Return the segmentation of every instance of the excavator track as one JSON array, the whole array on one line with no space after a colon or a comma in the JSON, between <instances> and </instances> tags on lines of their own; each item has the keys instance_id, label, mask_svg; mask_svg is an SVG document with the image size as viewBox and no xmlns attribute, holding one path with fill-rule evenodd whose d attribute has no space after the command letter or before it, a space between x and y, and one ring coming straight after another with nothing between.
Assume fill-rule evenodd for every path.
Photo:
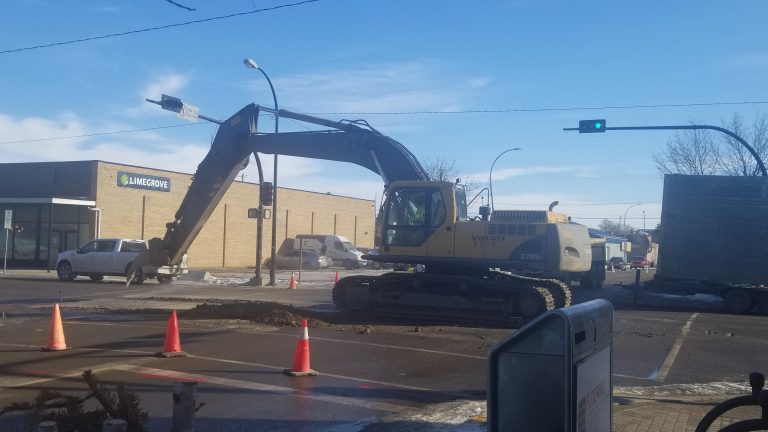
<instances>
[{"instance_id":1,"label":"excavator track","mask_svg":"<svg viewBox=\"0 0 768 432\"><path fill-rule=\"evenodd\" d=\"M533 278L518 278L502 272L493 272L478 276L448 275L424 273L389 273L378 276L352 276L341 279L333 288L333 301L339 310L398 317L448 320L455 322L486 324L522 325L545 312L556 308L556 301L551 289L546 281Z\"/></svg>"},{"instance_id":2,"label":"excavator track","mask_svg":"<svg viewBox=\"0 0 768 432\"><path fill-rule=\"evenodd\" d=\"M556 308L562 308L571 306L572 302L572 294L567 284L557 279L545 279L523 276L500 270L491 270L491 273L499 275L504 275L502 277L514 279L520 281L528 281L544 288L548 289L554 299Z\"/></svg>"}]
</instances>

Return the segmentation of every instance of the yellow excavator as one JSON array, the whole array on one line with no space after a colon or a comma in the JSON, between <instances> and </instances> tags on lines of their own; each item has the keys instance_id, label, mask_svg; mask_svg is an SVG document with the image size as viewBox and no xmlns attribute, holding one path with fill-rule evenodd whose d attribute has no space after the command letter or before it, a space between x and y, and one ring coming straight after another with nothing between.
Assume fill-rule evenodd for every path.
<instances>
[{"instance_id":1,"label":"yellow excavator","mask_svg":"<svg viewBox=\"0 0 768 432\"><path fill-rule=\"evenodd\" d=\"M380 133L364 121L334 121L284 110L275 110L251 104L221 123L209 152L198 168L188 192L164 236L149 241L148 259L153 265L162 266L179 262L239 171L247 165L251 153L276 154L355 163L380 175L384 182L384 200L378 217L377 240L379 254L363 256L369 260L389 263L420 264L421 272L392 272L377 276L353 276L342 278L333 289L333 301L340 310L403 316L447 318L473 322L525 322L550 309L569 306L572 297L567 283L577 279L583 286L600 287L605 275L602 239L591 238L587 228L571 222L567 216L553 211L496 210L481 206L480 216L468 217L464 187L457 182L432 181L414 155L400 143ZM326 128L305 132L259 133L257 126L260 111ZM181 100L163 95L162 101L149 101L175 112L188 112Z\"/></svg>"}]
</instances>

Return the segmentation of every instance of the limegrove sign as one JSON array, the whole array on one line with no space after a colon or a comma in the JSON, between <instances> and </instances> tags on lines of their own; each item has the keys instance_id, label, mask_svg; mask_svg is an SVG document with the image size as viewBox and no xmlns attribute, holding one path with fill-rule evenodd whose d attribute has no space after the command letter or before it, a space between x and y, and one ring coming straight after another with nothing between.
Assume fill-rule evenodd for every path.
<instances>
[{"instance_id":1,"label":"limegrove sign","mask_svg":"<svg viewBox=\"0 0 768 432\"><path fill-rule=\"evenodd\" d=\"M170 178L118 171L117 182L117 186L139 189L143 189L166 192L170 192L171 188Z\"/></svg>"}]
</instances>

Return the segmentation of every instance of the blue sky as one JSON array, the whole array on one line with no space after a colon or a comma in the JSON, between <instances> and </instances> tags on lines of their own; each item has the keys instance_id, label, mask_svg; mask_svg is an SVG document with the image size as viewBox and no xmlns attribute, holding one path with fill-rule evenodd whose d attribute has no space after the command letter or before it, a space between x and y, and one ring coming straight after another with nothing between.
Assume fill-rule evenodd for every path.
<instances>
[{"instance_id":1,"label":"blue sky","mask_svg":"<svg viewBox=\"0 0 768 432\"><path fill-rule=\"evenodd\" d=\"M273 79L280 107L334 119L361 118L402 143L421 159L455 160L470 181L485 182L493 159L510 146L524 149L504 155L494 167L495 208L545 208L551 201L560 200L559 210L592 227L605 217L616 221L627 212L629 224L642 228L644 211L649 228L658 221L663 181L653 165L652 154L662 149L670 134L665 132L612 132L588 135L562 132L584 118L606 118L609 126L705 123L717 125L737 111L749 122L768 107L760 104L628 109L451 114L365 114L374 112L455 111L714 103L768 100L764 93L768 83L768 39L765 28L768 6L764 0L716 1L577 2L573 1L323 0L312 3L209 22L85 42L0 54L0 161L13 162L99 159L192 173L206 152L216 128L202 124L147 131L62 139L51 139L188 123L142 100L169 93L199 107L202 114L224 119L252 101L271 107L272 96L262 75L241 65L246 56L255 59ZM186 11L163 0L99 1L7 0L0 15L0 51L149 28L288 4L296 0L178 0L196 11ZM375 174L351 165L281 157L279 183L284 186L366 198L381 197L382 183ZM304 130L299 125L283 119L280 130ZM254 163L245 172L247 182L257 179ZM272 119L264 116L259 126L271 132Z\"/></svg>"}]
</instances>

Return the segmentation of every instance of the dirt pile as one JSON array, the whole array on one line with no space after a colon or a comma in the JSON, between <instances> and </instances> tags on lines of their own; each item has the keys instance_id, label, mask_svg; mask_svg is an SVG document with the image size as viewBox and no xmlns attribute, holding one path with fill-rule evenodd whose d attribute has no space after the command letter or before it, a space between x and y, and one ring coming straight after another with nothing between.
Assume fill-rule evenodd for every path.
<instances>
[{"instance_id":1,"label":"dirt pile","mask_svg":"<svg viewBox=\"0 0 768 432\"><path fill-rule=\"evenodd\" d=\"M287 305L270 302L235 302L237 303L213 304L204 303L179 314L185 318L192 319L241 319L273 326L300 327L302 319L307 319L311 327L327 327L331 325L317 313Z\"/></svg>"}]
</instances>

